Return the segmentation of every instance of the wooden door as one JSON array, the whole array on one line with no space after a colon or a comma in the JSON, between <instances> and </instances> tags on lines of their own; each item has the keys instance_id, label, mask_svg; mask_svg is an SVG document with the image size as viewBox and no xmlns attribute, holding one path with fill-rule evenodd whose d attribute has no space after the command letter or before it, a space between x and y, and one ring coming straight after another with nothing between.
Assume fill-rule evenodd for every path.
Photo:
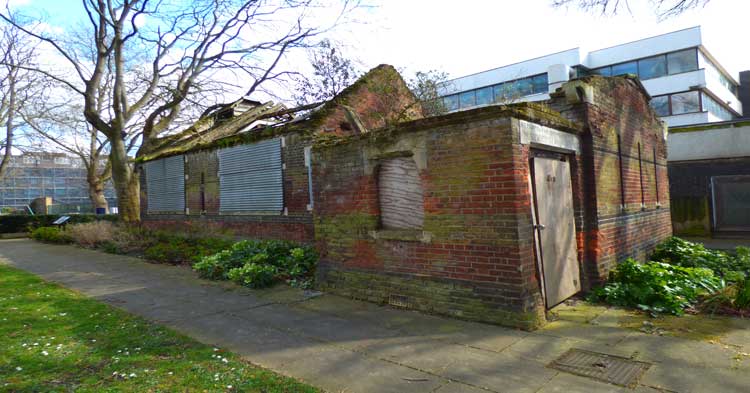
<instances>
[{"instance_id":1,"label":"wooden door","mask_svg":"<svg viewBox=\"0 0 750 393\"><path fill-rule=\"evenodd\" d=\"M534 157L533 161L534 171L535 225L535 234L538 244L538 256L541 260L541 266L547 307L549 308L561 302L580 291L580 276L575 237L574 211L569 163L560 159L543 157Z\"/></svg>"}]
</instances>

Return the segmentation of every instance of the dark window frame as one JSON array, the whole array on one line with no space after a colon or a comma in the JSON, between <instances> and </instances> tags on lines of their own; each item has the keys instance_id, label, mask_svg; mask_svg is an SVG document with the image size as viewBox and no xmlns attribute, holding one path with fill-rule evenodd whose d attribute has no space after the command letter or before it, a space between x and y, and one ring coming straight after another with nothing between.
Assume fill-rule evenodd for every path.
<instances>
[{"instance_id":1,"label":"dark window frame","mask_svg":"<svg viewBox=\"0 0 750 393\"><path fill-rule=\"evenodd\" d=\"M699 49L698 47L691 47L693 48L688 48L670 52L665 53L664 55L667 61L667 76L683 74L683 73L692 72L702 69L700 67L700 57L698 53ZM694 70L684 71L672 73L669 69L669 54L677 53L682 52L689 50L693 50L695 61L696 68Z\"/></svg>"},{"instance_id":2,"label":"dark window frame","mask_svg":"<svg viewBox=\"0 0 750 393\"><path fill-rule=\"evenodd\" d=\"M662 116L674 116L687 114L698 113L702 113L706 112L703 103L703 91L699 89L700 90L688 90L666 94L654 96L651 98L664 97L668 97L668 107L669 113ZM699 106L699 110L697 111L680 113L676 114L673 112L672 103L672 96L679 94L689 93L690 92L697 92L698 94Z\"/></svg>"}]
</instances>

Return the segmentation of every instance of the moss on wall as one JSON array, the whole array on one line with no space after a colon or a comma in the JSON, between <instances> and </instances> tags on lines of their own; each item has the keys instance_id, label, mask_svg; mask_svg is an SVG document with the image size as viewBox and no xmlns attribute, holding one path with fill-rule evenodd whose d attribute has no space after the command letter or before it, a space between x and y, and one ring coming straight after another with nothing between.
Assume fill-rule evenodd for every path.
<instances>
[{"instance_id":1,"label":"moss on wall","mask_svg":"<svg viewBox=\"0 0 750 393\"><path fill-rule=\"evenodd\" d=\"M692 236L705 236L710 235L711 230L710 225L710 216L707 197L674 197L671 201L671 211L673 228L675 235Z\"/></svg>"},{"instance_id":2,"label":"moss on wall","mask_svg":"<svg viewBox=\"0 0 750 393\"><path fill-rule=\"evenodd\" d=\"M477 321L532 330L539 328L546 322L543 308L537 307L526 310L515 310L511 307L502 306L482 298L472 286L453 282L446 282L424 278L406 278L380 273L372 273L361 271L327 270L323 271L324 279L319 280L321 289L347 297L383 304L388 304L392 295L398 296L402 300L406 300L408 304L407 308L466 320Z\"/></svg>"}]
</instances>

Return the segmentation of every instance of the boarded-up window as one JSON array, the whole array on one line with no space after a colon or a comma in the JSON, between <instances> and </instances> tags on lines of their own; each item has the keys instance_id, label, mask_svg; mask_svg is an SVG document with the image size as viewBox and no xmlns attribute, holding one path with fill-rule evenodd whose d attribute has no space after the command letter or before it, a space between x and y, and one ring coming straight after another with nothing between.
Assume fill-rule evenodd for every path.
<instances>
[{"instance_id":1,"label":"boarded-up window","mask_svg":"<svg viewBox=\"0 0 750 393\"><path fill-rule=\"evenodd\" d=\"M181 213L185 211L184 164L184 157L180 155L147 162L144 167L146 176L147 186L147 200L149 213L164 212L176 212Z\"/></svg>"},{"instance_id":2,"label":"boarded-up window","mask_svg":"<svg viewBox=\"0 0 750 393\"><path fill-rule=\"evenodd\" d=\"M381 214L381 221L383 229L422 229L424 218L424 211L423 192L418 169L413 159L409 157L401 157L386 160L382 162L379 172L379 199Z\"/></svg>"},{"instance_id":3,"label":"boarded-up window","mask_svg":"<svg viewBox=\"0 0 750 393\"><path fill-rule=\"evenodd\" d=\"M283 208L283 194L281 148L281 138L277 138L252 144L242 145L219 150L220 212L251 212L255 211L272 212L280 212Z\"/></svg>"}]
</instances>

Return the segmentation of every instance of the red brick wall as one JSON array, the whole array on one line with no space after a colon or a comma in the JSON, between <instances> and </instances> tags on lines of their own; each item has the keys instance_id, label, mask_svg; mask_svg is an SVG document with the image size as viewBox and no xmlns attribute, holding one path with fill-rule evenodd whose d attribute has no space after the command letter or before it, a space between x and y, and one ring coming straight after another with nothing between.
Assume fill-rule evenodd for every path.
<instances>
[{"instance_id":1,"label":"red brick wall","mask_svg":"<svg viewBox=\"0 0 750 393\"><path fill-rule=\"evenodd\" d=\"M593 96L586 102L569 104L562 93L552 99L551 106L567 117L584 125L585 131L582 137L585 141L582 160L592 169L584 172L588 188L584 201L589 212L582 236L587 239L585 255L588 278L592 284L605 279L616 263L630 257L642 260L646 259L655 245L672 234L669 209L669 185L667 172L665 128L649 105L648 99L635 80L625 77L610 78L598 77L587 77L581 81L593 87Z\"/></svg>"},{"instance_id":2,"label":"red brick wall","mask_svg":"<svg viewBox=\"0 0 750 393\"><path fill-rule=\"evenodd\" d=\"M539 317L541 305L533 252L530 199L528 185L528 148L519 145L507 114L497 114L494 118L482 120L467 113L451 115L449 125L429 124L418 130L391 137L364 139L356 142L317 149L314 156L315 200L315 226L321 257L319 278L324 288L383 303L392 295L410 296L425 310L467 318L503 322L523 326L536 323L529 320ZM411 152L420 169L424 198L424 226L421 231L404 231L400 233L380 229L379 222L377 167L379 161L405 151ZM430 288L430 298L445 297L442 301L430 301L421 294L422 288Z\"/></svg>"},{"instance_id":3,"label":"red brick wall","mask_svg":"<svg viewBox=\"0 0 750 393\"><path fill-rule=\"evenodd\" d=\"M325 289L377 302L387 302L393 297L412 299L414 308L473 319L532 328L542 320L544 308L534 254L530 191L528 185L530 157L538 151L520 143L518 133L512 125L516 117L544 124L547 119L539 108L526 112L527 107L517 106L518 112L507 113L497 108L480 109L406 124L394 130L318 145L314 154L315 202L315 234L321 253L319 281ZM597 77L584 80L592 89L588 101L570 103L563 94L557 94L549 104L579 125L556 124L580 136L581 154L570 155L578 251L584 290L601 281L617 262L629 257L644 259L656 244L671 234L664 129L637 83L630 79ZM424 196L425 221L423 233L390 233L379 228L377 162L405 151L412 153L420 170Z\"/></svg>"}]
</instances>

